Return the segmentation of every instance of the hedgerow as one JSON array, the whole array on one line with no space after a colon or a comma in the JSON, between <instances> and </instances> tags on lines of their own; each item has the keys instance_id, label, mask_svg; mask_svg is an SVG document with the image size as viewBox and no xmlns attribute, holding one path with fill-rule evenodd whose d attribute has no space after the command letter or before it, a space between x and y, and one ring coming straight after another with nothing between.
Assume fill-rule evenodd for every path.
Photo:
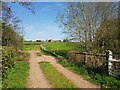
<instances>
[{"instance_id":1,"label":"hedgerow","mask_svg":"<svg viewBox=\"0 0 120 90\"><path fill-rule=\"evenodd\" d=\"M18 57L18 56L15 49L13 48L15 47L6 47L6 46L2 48L2 69L3 77L5 77L5 74L7 70L13 66Z\"/></svg>"}]
</instances>

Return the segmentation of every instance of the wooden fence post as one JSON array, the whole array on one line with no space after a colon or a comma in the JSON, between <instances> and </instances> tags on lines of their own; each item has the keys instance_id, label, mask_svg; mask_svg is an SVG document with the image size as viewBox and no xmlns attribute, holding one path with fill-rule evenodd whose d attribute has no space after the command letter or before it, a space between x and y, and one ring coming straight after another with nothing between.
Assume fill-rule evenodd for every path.
<instances>
[{"instance_id":1,"label":"wooden fence post","mask_svg":"<svg viewBox=\"0 0 120 90\"><path fill-rule=\"evenodd\" d=\"M84 65L88 64L87 63L87 52L85 52L85 56Z\"/></svg>"},{"instance_id":2,"label":"wooden fence post","mask_svg":"<svg viewBox=\"0 0 120 90\"><path fill-rule=\"evenodd\" d=\"M112 69L111 71L112 68L112 64L114 64L110 61L113 60L112 50L111 52L109 49L109 53L108 64L108 71L109 75L112 75Z\"/></svg>"},{"instance_id":3,"label":"wooden fence post","mask_svg":"<svg viewBox=\"0 0 120 90\"><path fill-rule=\"evenodd\" d=\"M111 75L112 64L110 60L114 59L113 58L112 53L112 51L108 50L106 53L106 62L107 74L110 75Z\"/></svg>"},{"instance_id":4,"label":"wooden fence post","mask_svg":"<svg viewBox=\"0 0 120 90\"><path fill-rule=\"evenodd\" d=\"M109 74L109 64L108 66L109 62L109 51L106 51L106 74Z\"/></svg>"},{"instance_id":5,"label":"wooden fence post","mask_svg":"<svg viewBox=\"0 0 120 90\"><path fill-rule=\"evenodd\" d=\"M113 76L117 77L118 79L120 75L120 69L118 65L118 67L116 66L118 62L119 64L120 62L120 60L114 59L113 60L113 56L112 51L108 50L106 53L106 66L107 74ZM114 65L114 63L115 63L115 64Z\"/></svg>"}]
</instances>

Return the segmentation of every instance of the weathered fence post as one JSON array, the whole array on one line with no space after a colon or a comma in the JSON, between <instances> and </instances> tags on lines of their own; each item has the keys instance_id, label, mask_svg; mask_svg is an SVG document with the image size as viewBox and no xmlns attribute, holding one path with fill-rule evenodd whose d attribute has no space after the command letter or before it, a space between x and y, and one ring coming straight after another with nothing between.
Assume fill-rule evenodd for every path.
<instances>
[{"instance_id":1,"label":"weathered fence post","mask_svg":"<svg viewBox=\"0 0 120 90\"><path fill-rule=\"evenodd\" d=\"M111 61L109 61L113 59L112 51L109 50L109 54L108 63L108 71L109 75L113 74L111 73L112 65Z\"/></svg>"},{"instance_id":2,"label":"weathered fence post","mask_svg":"<svg viewBox=\"0 0 120 90\"><path fill-rule=\"evenodd\" d=\"M113 64L109 61L113 59L112 52L113 51L108 50L106 53L106 66L107 74L111 75L109 74L111 74L111 70L110 70L112 65Z\"/></svg>"},{"instance_id":3,"label":"weathered fence post","mask_svg":"<svg viewBox=\"0 0 120 90\"><path fill-rule=\"evenodd\" d=\"M108 66L109 60L109 51L106 51L106 73L109 74L108 70L109 70L108 68L109 64Z\"/></svg>"},{"instance_id":4,"label":"weathered fence post","mask_svg":"<svg viewBox=\"0 0 120 90\"><path fill-rule=\"evenodd\" d=\"M111 75L111 73L112 63L109 61L113 59L112 52L113 51L108 50L106 53L106 62L107 74L110 75Z\"/></svg>"},{"instance_id":5,"label":"weathered fence post","mask_svg":"<svg viewBox=\"0 0 120 90\"><path fill-rule=\"evenodd\" d=\"M106 53L106 62L107 74L113 76L118 77L116 78L120 78L120 70L119 65L120 67L120 60L114 59L113 60L113 56L112 51L108 50ZM118 62L119 64L117 64Z\"/></svg>"},{"instance_id":6,"label":"weathered fence post","mask_svg":"<svg viewBox=\"0 0 120 90\"><path fill-rule=\"evenodd\" d=\"M87 52L85 52L85 56L84 65L88 64L87 63Z\"/></svg>"}]
</instances>

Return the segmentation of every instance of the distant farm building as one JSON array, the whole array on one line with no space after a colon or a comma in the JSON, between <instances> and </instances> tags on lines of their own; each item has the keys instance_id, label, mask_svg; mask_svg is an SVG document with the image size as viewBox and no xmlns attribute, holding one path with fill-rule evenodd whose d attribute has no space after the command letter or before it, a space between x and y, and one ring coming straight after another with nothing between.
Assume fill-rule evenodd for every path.
<instances>
[{"instance_id":1,"label":"distant farm building","mask_svg":"<svg viewBox=\"0 0 120 90\"><path fill-rule=\"evenodd\" d=\"M62 40L55 40L49 39L48 42L62 42Z\"/></svg>"},{"instance_id":2,"label":"distant farm building","mask_svg":"<svg viewBox=\"0 0 120 90\"><path fill-rule=\"evenodd\" d=\"M36 40L36 42L42 42L42 40Z\"/></svg>"}]
</instances>

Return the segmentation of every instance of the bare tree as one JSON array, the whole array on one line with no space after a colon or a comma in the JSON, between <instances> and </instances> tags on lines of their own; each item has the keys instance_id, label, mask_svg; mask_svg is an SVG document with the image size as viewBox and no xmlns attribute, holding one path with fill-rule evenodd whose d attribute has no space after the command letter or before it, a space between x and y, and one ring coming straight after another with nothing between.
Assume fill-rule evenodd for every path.
<instances>
[{"instance_id":1,"label":"bare tree","mask_svg":"<svg viewBox=\"0 0 120 90\"><path fill-rule=\"evenodd\" d=\"M60 21L60 25L64 28L64 33L68 34L71 38L76 39L79 41L80 41L84 42L87 50L90 46L90 44L94 41L96 32L98 28L99 26L100 28L101 22L102 22L107 19L114 18L112 17L117 17L118 13L117 15L118 9L118 3L108 2L98 2L100 3L96 2L69 2L71 3L67 3L67 7L64 11L63 13L62 11L58 14L57 19L59 23Z\"/></svg>"}]
</instances>

